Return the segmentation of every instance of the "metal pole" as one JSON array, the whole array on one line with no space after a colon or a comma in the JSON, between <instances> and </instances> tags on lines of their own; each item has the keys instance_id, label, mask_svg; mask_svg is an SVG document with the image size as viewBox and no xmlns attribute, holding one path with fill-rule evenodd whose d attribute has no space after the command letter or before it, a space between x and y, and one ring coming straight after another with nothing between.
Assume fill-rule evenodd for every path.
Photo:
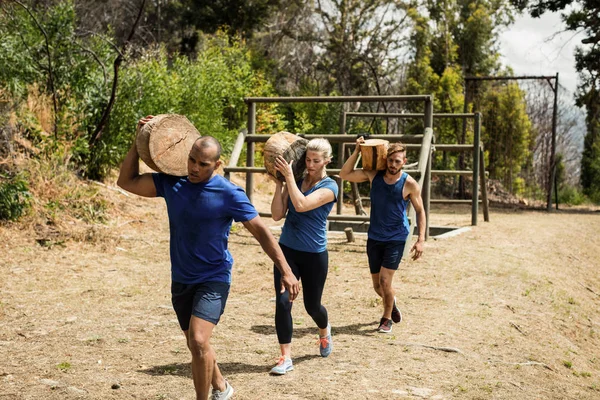
<instances>
[{"instance_id":1,"label":"metal pole","mask_svg":"<svg viewBox=\"0 0 600 400\"><path fill-rule=\"evenodd\" d=\"M342 214L343 204L343 194L344 196L343 187L343 181L340 177L336 179L338 184L339 191L338 192L338 197L336 207L336 212L339 216ZM346 114L345 110L346 104L345 102L342 106L342 113L340 117L340 124L339 135L346 135ZM341 169L343 165L345 156L344 147L344 142L338 144L338 168Z\"/></svg>"},{"instance_id":2,"label":"metal pole","mask_svg":"<svg viewBox=\"0 0 600 400\"><path fill-rule=\"evenodd\" d=\"M247 129L242 129L239 133L233 148L229 162L228 167L236 167L244 144L247 133ZM224 173L224 177L230 181L230 172L226 170Z\"/></svg>"},{"instance_id":3,"label":"metal pole","mask_svg":"<svg viewBox=\"0 0 600 400\"><path fill-rule=\"evenodd\" d=\"M255 126L256 104L251 101L248 104L248 120L247 124L248 134L255 134ZM247 142L247 160L246 165L250 167L254 167L254 149L255 147L254 142ZM246 193L251 203L252 202L253 182L253 173L246 173Z\"/></svg>"},{"instance_id":4,"label":"metal pole","mask_svg":"<svg viewBox=\"0 0 600 400\"><path fill-rule=\"evenodd\" d=\"M480 135L480 128L481 124L480 113L475 113L474 124L474 132L473 155L473 171L472 194L472 225L477 226L478 214L479 192L478 177L479 179L479 157Z\"/></svg>"},{"instance_id":5,"label":"metal pole","mask_svg":"<svg viewBox=\"0 0 600 400\"><path fill-rule=\"evenodd\" d=\"M552 132L551 149L549 167L550 167L549 176L548 190L547 197L547 211L551 211L552 207L552 194L556 171L556 162L555 158L556 148L556 138L557 122L558 100L559 77L559 73L557 71L553 88L554 90L554 101L552 121ZM556 208L558 211L558 198L556 198Z\"/></svg>"},{"instance_id":6,"label":"metal pole","mask_svg":"<svg viewBox=\"0 0 600 400\"><path fill-rule=\"evenodd\" d=\"M480 168L481 190L483 208L484 218L484 222L489 222L489 206L487 194L487 182L485 174L485 166L484 153L483 146L481 146L479 152L480 150L480 158L479 156Z\"/></svg>"},{"instance_id":7,"label":"metal pole","mask_svg":"<svg viewBox=\"0 0 600 400\"><path fill-rule=\"evenodd\" d=\"M432 162L431 157L432 152L429 146L429 154L427 154L427 167L426 167L424 183L422 190L422 195L426 216L426 221L425 240L429 238L430 215L431 173L431 166ZM425 101L424 120L425 129L429 128L433 129L433 94ZM432 136L432 142L435 142L435 133Z\"/></svg>"}]
</instances>

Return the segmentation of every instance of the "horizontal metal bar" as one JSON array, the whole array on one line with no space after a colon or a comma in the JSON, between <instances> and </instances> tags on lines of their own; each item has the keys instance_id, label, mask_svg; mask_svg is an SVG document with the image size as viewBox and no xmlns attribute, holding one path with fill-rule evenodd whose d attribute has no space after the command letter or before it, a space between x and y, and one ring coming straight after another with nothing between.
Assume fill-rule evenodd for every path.
<instances>
[{"instance_id":1,"label":"horizontal metal bar","mask_svg":"<svg viewBox=\"0 0 600 400\"><path fill-rule=\"evenodd\" d=\"M482 76L478 77L472 76L468 76L464 77L465 82L466 81L490 80L517 80L538 79L555 79L557 76Z\"/></svg>"},{"instance_id":2,"label":"horizontal metal bar","mask_svg":"<svg viewBox=\"0 0 600 400\"><path fill-rule=\"evenodd\" d=\"M224 172L230 172L253 173L266 173L266 168L262 167L223 167ZM474 171L464 170L432 170L431 173L433 175L472 175ZM420 171L413 169L408 169L403 171L414 177L420 177ZM327 169L326 171L329 176L338 175L341 169Z\"/></svg>"},{"instance_id":3,"label":"horizontal metal bar","mask_svg":"<svg viewBox=\"0 0 600 400\"><path fill-rule=\"evenodd\" d=\"M355 135L331 134L320 135L316 134L301 134L297 135L309 140L316 138L326 138L331 143L355 143L357 139ZM369 139L381 139L390 141L421 142L423 135L388 135L382 134L380 135L368 135ZM245 136L247 142L265 142L273 135L255 134Z\"/></svg>"},{"instance_id":4,"label":"horizontal metal bar","mask_svg":"<svg viewBox=\"0 0 600 400\"><path fill-rule=\"evenodd\" d=\"M472 200L466 199L431 199L430 201L431 203L446 204L462 204L460 203L468 204L472 204ZM482 203L481 199L480 201L479 199L478 203Z\"/></svg>"},{"instance_id":5,"label":"horizontal metal bar","mask_svg":"<svg viewBox=\"0 0 600 400\"><path fill-rule=\"evenodd\" d=\"M471 176L473 175L473 171L467 170L432 170L431 173L433 175L456 175L467 176Z\"/></svg>"},{"instance_id":6,"label":"horizontal metal bar","mask_svg":"<svg viewBox=\"0 0 600 400\"><path fill-rule=\"evenodd\" d=\"M474 145L472 144L434 144L433 146L434 150L443 151L470 151L474 150ZM413 145L407 145L408 146L406 147L411 146Z\"/></svg>"},{"instance_id":7,"label":"horizontal metal bar","mask_svg":"<svg viewBox=\"0 0 600 400\"><path fill-rule=\"evenodd\" d=\"M287 97L247 97L243 99L247 103L281 103L304 102L378 102L401 101L432 101L432 95L392 95L390 96L315 96L297 97L293 96Z\"/></svg>"},{"instance_id":8,"label":"horizontal metal bar","mask_svg":"<svg viewBox=\"0 0 600 400\"><path fill-rule=\"evenodd\" d=\"M358 112L345 112L346 116L357 117L367 117L390 118L398 118L402 119L415 118L424 118L424 114L420 113L380 113ZM475 113L443 113L435 114L434 112L433 117L434 119L439 118L459 118L464 119L471 118L475 118Z\"/></svg>"},{"instance_id":9,"label":"horizontal metal bar","mask_svg":"<svg viewBox=\"0 0 600 400\"><path fill-rule=\"evenodd\" d=\"M342 215L332 214L327 217L327 220L332 221L362 221L367 222L370 220L369 216L347 215ZM272 213L263 212L259 212L260 217L272 217Z\"/></svg>"}]
</instances>

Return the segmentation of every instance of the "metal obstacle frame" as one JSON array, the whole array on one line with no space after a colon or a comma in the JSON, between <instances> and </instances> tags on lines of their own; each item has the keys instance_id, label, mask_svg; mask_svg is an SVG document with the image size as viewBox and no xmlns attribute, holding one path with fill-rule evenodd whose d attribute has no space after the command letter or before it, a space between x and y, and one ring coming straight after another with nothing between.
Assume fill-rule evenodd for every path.
<instances>
[{"instance_id":1,"label":"metal obstacle frame","mask_svg":"<svg viewBox=\"0 0 600 400\"><path fill-rule=\"evenodd\" d=\"M422 189L422 196L427 219L425 234L427 240L429 236L430 183L431 177L431 154L434 137L432 128L433 124L433 95L394 95L390 96L319 96L297 97L249 97L244 99L248 107L248 117L247 130L239 133L235 143L229 163L224 169L225 177L229 179L231 172L241 172L246 173L246 193L251 202L253 191L253 173L266 173L265 167L255 167L254 162L255 142L265 142L271 135L259 135L255 134L256 122L256 104L265 103L299 103L318 102L333 103L364 102L424 102L423 120L425 129L423 135L373 135L369 137L391 140L402 140L408 143L421 139L421 150L417 170L405 170L416 178ZM355 138L344 133L340 135L327 134L323 135L302 135L307 139L319 137L326 137L330 142L339 144L338 169L328 169L328 175L334 175L338 174L343 164L343 143L355 143ZM369 221L369 216L353 215L341 215L342 196L338 196L337 215L328 215L328 220L347 221ZM236 167L245 142L247 150L245 167ZM415 219L413 215L411 222L410 232L414 232ZM338 188L343 188L343 181L337 176ZM271 216L271 213L258 213L262 216ZM346 118L343 114L341 118Z\"/></svg>"},{"instance_id":2,"label":"metal obstacle frame","mask_svg":"<svg viewBox=\"0 0 600 400\"><path fill-rule=\"evenodd\" d=\"M431 170L431 175L471 175L473 196L472 200L444 200L430 199L430 203L446 203L450 204L471 203L471 225L476 226L478 220L479 188L481 185L481 193L484 217L484 221L489 222L489 205L487 197L487 185L485 173L484 150L480 139L481 125L481 113L441 113L437 114L433 113L433 119L463 119L461 120L473 119L474 123L474 139L472 144L434 144L432 150L462 152L472 151L473 159L473 170ZM424 117L424 114L416 113L383 113L361 112L344 112L342 120L341 129L345 130L348 117L358 117L412 119L420 119ZM407 149L417 149L420 145L410 144L406 144ZM410 174L410 170L404 170ZM381 135L391 137L387 135Z\"/></svg>"}]
</instances>

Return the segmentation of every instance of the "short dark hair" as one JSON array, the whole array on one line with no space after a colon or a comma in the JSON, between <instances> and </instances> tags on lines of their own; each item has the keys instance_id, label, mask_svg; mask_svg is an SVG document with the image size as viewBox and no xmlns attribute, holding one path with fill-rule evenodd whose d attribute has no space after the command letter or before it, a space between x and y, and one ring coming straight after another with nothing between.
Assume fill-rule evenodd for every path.
<instances>
[{"instance_id":1,"label":"short dark hair","mask_svg":"<svg viewBox=\"0 0 600 400\"><path fill-rule=\"evenodd\" d=\"M397 142L399 143L393 143L389 145L387 152L387 157L388 157L395 153L400 152L404 152L406 151L406 147L403 143Z\"/></svg>"},{"instance_id":2,"label":"short dark hair","mask_svg":"<svg viewBox=\"0 0 600 400\"><path fill-rule=\"evenodd\" d=\"M217 149L216 155L213 161L217 161L219 160L221 155L222 149L220 142L215 138L211 136L203 136L201 137L200 137L195 141L194 146L197 146L199 150L200 149L204 149L215 146Z\"/></svg>"}]
</instances>

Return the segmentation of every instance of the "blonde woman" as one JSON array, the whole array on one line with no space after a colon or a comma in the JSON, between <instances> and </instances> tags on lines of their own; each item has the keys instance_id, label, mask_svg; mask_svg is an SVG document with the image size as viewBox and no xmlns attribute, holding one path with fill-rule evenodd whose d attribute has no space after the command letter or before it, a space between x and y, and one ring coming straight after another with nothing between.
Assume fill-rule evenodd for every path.
<instances>
[{"instance_id":1,"label":"blonde woman","mask_svg":"<svg viewBox=\"0 0 600 400\"><path fill-rule=\"evenodd\" d=\"M286 259L297 279L301 280L305 309L318 326L320 339L319 347L321 356L326 358L331 352L333 347L327 311L321 303L322 296L328 271L327 233L326 228L327 218L338 196L338 187L335 181L326 175L326 166L331 162L332 152L331 144L325 139L319 138L310 141L307 145L305 160L306 164L306 174L302 179L295 181L291 162L287 163L283 157L278 157L275 162L275 168L285 177L285 184L276 179L276 186L271 206L272 217L276 221L286 217L279 242ZM291 311L292 307L287 290L281 294L280 272L274 267L274 275L276 294L276 311L275 320L277 335L280 346L281 356L277 364L269 371L274 375L282 375L294 369L291 356L291 343L293 328Z\"/></svg>"}]
</instances>

